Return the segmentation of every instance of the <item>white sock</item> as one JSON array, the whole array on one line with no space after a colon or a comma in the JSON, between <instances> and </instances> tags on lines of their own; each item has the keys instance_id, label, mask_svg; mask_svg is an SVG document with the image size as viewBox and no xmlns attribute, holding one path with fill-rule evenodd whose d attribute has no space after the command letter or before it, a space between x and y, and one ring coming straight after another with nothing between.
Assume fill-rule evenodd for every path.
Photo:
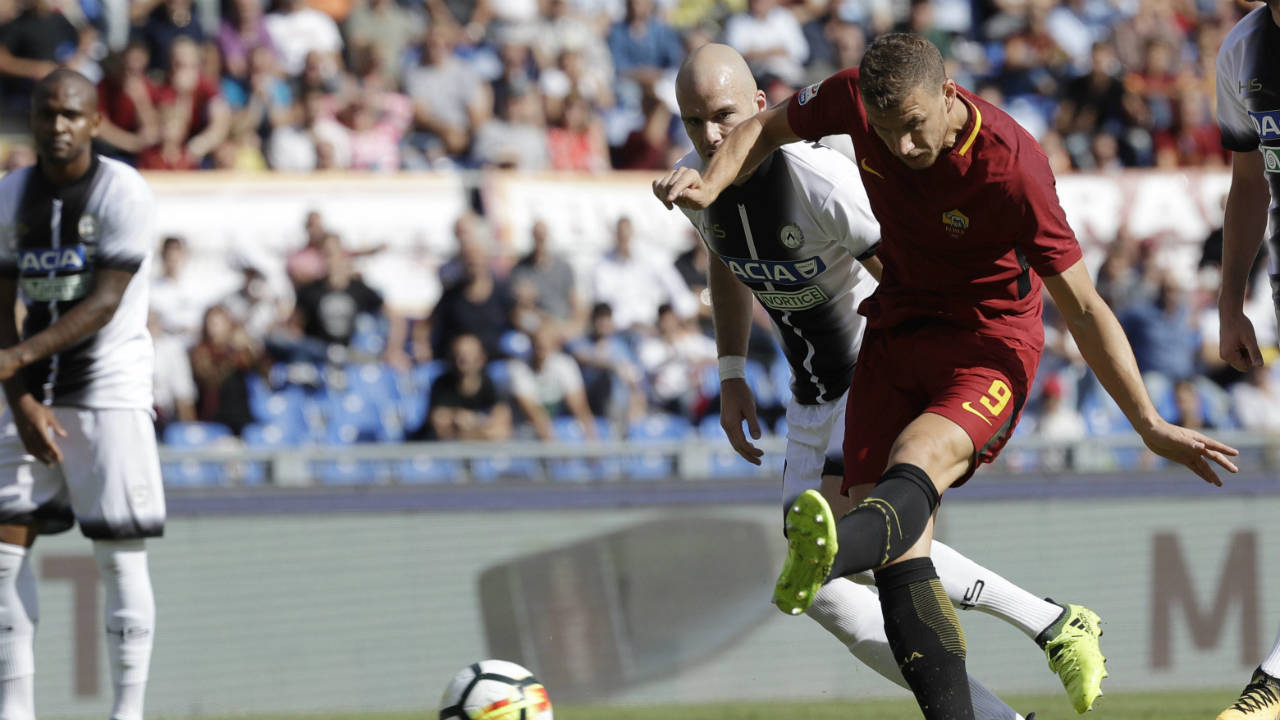
<instances>
[{"instance_id":1,"label":"white sock","mask_svg":"<svg viewBox=\"0 0 1280 720\"><path fill-rule=\"evenodd\" d=\"M0 542L0 720L34 720L34 638L38 615L36 584L25 547Z\"/></svg>"},{"instance_id":2,"label":"white sock","mask_svg":"<svg viewBox=\"0 0 1280 720\"><path fill-rule=\"evenodd\" d=\"M1280 631L1278 631L1275 640L1268 656L1261 664L1262 671L1274 678L1280 678Z\"/></svg>"},{"instance_id":3,"label":"white sock","mask_svg":"<svg viewBox=\"0 0 1280 720\"><path fill-rule=\"evenodd\" d=\"M95 540L94 552L105 594L105 622L107 645L115 696L111 720L141 720L143 716L143 702L155 627L155 609L144 544L142 540L113 541Z\"/></svg>"},{"instance_id":4,"label":"white sock","mask_svg":"<svg viewBox=\"0 0 1280 720\"><path fill-rule=\"evenodd\" d=\"M1062 607L1035 596L997 574L962 555L942 542L934 540L931 547L931 557L946 591L953 604L964 609L974 608L997 617L1017 627L1033 639L1057 620L1063 611Z\"/></svg>"},{"instance_id":5,"label":"white sock","mask_svg":"<svg viewBox=\"0 0 1280 720\"><path fill-rule=\"evenodd\" d=\"M838 578L823 586L817 594L807 614L844 644L857 659L890 681L906 689L910 689L896 663L884 629L884 620L878 597L872 590L842 578Z\"/></svg>"}]
</instances>

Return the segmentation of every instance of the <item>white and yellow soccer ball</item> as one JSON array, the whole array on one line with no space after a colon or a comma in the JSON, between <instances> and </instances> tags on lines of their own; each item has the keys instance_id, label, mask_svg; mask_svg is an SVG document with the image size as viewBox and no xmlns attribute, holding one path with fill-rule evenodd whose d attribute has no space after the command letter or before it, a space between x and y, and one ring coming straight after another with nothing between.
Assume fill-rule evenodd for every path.
<instances>
[{"instance_id":1,"label":"white and yellow soccer ball","mask_svg":"<svg viewBox=\"0 0 1280 720\"><path fill-rule=\"evenodd\" d=\"M439 720L553 720L552 707L546 690L530 670L512 662L491 659L478 662L461 669L448 684L440 703Z\"/></svg>"}]
</instances>

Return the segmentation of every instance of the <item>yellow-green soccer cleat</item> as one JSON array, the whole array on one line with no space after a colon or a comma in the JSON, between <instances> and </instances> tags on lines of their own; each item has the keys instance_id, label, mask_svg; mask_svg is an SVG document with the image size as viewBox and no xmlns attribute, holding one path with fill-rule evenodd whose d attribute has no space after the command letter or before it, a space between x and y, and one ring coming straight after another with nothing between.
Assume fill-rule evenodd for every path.
<instances>
[{"instance_id":1,"label":"yellow-green soccer cleat","mask_svg":"<svg viewBox=\"0 0 1280 720\"><path fill-rule=\"evenodd\" d=\"M837 552L835 520L826 500L815 490L806 490L792 504L787 514L785 524L789 545L788 554L775 587L774 602L783 612L793 615L801 614L809 608L816 594L827 579Z\"/></svg>"},{"instance_id":2,"label":"yellow-green soccer cleat","mask_svg":"<svg viewBox=\"0 0 1280 720\"><path fill-rule=\"evenodd\" d=\"M1232 705L1217 716L1217 720L1280 720L1280 680L1265 673L1259 668L1255 672L1237 700Z\"/></svg>"},{"instance_id":3,"label":"yellow-green soccer cleat","mask_svg":"<svg viewBox=\"0 0 1280 720\"><path fill-rule=\"evenodd\" d=\"M1059 676L1076 711L1081 714L1091 710L1096 699L1102 695L1101 682L1108 674L1105 665L1106 660L1098 643L1102 634L1099 615L1081 605L1067 604L1061 616L1037 638L1045 650L1050 668Z\"/></svg>"}]
</instances>

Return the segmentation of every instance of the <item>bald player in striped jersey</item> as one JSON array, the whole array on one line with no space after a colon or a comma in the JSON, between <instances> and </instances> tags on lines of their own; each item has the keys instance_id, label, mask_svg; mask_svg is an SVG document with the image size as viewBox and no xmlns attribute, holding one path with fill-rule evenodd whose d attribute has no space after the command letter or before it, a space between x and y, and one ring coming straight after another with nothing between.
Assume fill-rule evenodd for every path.
<instances>
[{"instance_id":1,"label":"bald player in striped jersey","mask_svg":"<svg viewBox=\"0 0 1280 720\"><path fill-rule=\"evenodd\" d=\"M681 208L701 235L712 256L709 275L721 371L721 423L736 452L757 465L762 453L744 434L743 423L759 438L754 398L743 377L753 297L770 313L793 375L782 494L784 509L803 491L820 485L839 513L851 505L839 492L846 399L866 322L855 308L874 291L881 267L876 255L881 235L855 165L842 154L818 143L789 143L768 156L751 175L727 189L705 210ZM936 541L931 552L951 601L963 608L976 608L1007 621L1050 650L1051 665L1071 692L1096 695L1103 675L1096 624L1082 628L1064 622L1071 615L1066 607L1039 598ZM710 44L692 52L677 76L677 95L684 127L695 147L677 166L701 170L734 126L765 108L765 101L741 55L726 45ZM906 686L887 642L879 600L870 589L842 578L823 587L808 614L843 642L856 657L896 684ZM1018 715L973 678L969 680L977 718L1012 718Z\"/></svg>"}]
</instances>

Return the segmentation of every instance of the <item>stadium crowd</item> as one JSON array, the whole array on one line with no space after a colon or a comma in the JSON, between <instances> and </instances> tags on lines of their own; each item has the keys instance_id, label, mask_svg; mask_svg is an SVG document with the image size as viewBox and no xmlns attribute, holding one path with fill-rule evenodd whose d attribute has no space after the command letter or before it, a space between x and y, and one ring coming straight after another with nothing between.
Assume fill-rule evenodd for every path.
<instances>
[{"instance_id":1,"label":"stadium crowd","mask_svg":"<svg viewBox=\"0 0 1280 720\"><path fill-rule=\"evenodd\" d=\"M1248 3L1231 0L499 0L175 0L6 0L0 4L0 85L6 118L21 118L32 82L57 64L73 67L100 84L104 149L145 169L309 170L319 168L366 170L496 167L596 171L612 168L666 169L684 150L671 81L687 49L715 39L742 51L773 99L857 62L869 38L893 29L924 33L944 51L953 78L1005 107L1041 141L1058 169L1223 164L1213 113L1214 52ZM22 163L31 153L19 147L5 163Z\"/></svg>"},{"instance_id":2,"label":"stadium crowd","mask_svg":"<svg viewBox=\"0 0 1280 720\"><path fill-rule=\"evenodd\" d=\"M0 85L6 118L20 117L33 79L61 63L99 82L103 151L147 169L352 170L503 168L593 171L667 168L689 149L675 107L672 77L687 49L716 38L742 51L773 101L858 59L869 37L895 28L921 32L942 48L953 77L1009 110L1043 145L1058 172L1126 167L1225 166L1213 112L1214 52L1248 4L1226 0L804 0L478 0L278 0L269 8L257 0L11 0L0 4ZM527 257L494 257L485 217L468 212L455 222L456 256L439 259L441 298L427 317L406 317L361 278L362 253L353 253L314 211L280 272L241 261L242 287L212 306L196 299L181 237L164 238L152 300L159 428L205 421L252 442L621 437L657 418L672 437L699 431L718 438L716 356L705 289L706 249L694 241L674 265L653 263L632 252L634 228L625 216L613 228L613 248L585 278L555 254L546 224L535 224ZM1156 260L1160 238L1133 238L1122 232L1111 244L1097 282L1122 321L1163 415L1186 426L1280 431L1280 376L1271 365L1242 377L1218 361L1214 310L1221 232L1208 237L1195 283ZM1021 431L1066 439L1128 431L1128 425L1085 367L1050 304L1046 322L1048 349ZM766 426L781 432L788 372L761 312L748 370ZM1258 304L1263 344L1275 345L1274 317L1259 283ZM12 144L3 161L10 168L33 162L29 148ZM287 274L287 287L267 279Z\"/></svg>"}]
</instances>

